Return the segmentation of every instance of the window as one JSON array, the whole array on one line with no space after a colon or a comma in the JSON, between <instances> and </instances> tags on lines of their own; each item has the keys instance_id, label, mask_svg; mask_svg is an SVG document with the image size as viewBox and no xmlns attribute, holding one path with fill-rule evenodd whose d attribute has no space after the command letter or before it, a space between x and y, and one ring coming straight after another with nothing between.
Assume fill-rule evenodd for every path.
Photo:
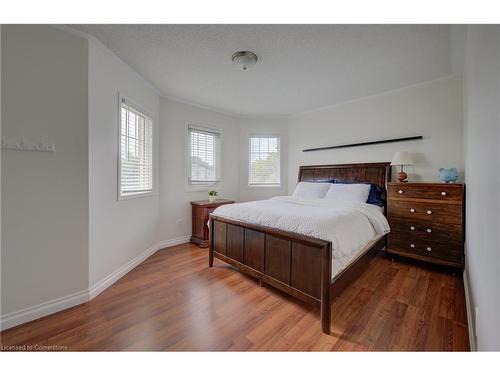
<instances>
[{"instance_id":1,"label":"window","mask_svg":"<svg viewBox=\"0 0 500 375\"><path fill-rule=\"evenodd\" d=\"M280 186L280 139L278 136L258 135L249 137L249 185L268 186Z\"/></svg>"},{"instance_id":2,"label":"window","mask_svg":"<svg viewBox=\"0 0 500 375\"><path fill-rule=\"evenodd\" d=\"M119 167L119 198L122 198L147 194L153 192L153 156L152 149L153 145L152 132L152 121L151 117L133 106L122 97L120 103L120 144Z\"/></svg>"},{"instance_id":3,"label":"window","mask_svg":"<svg viewBox=\"0 0 500 375\"><path fill-rule=\"evenodd\" d=\"M216 130L200 128L189 126L188 129L189 155L189 183L193 185L211 185L220 180L220 133Z\"/></svg>"}]
</instances>

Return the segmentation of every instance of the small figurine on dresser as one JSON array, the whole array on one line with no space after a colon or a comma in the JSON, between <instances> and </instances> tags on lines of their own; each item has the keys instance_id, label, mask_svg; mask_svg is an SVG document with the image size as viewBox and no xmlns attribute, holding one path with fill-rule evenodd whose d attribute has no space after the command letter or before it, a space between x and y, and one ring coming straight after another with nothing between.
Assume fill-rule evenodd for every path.
<instances>
[{"instance_id":1,"label":"small figurine on dresser","mask_svg":"<svg viewBox=\"0 0 500 375\"><path fill-rule=\"evenodd\" d=\"M444 168L439 168L439 174L440 180L444 183L455 183L458 177L458 172L457 168L452 168L448 169Z\"/></svg>"}]
</instances>

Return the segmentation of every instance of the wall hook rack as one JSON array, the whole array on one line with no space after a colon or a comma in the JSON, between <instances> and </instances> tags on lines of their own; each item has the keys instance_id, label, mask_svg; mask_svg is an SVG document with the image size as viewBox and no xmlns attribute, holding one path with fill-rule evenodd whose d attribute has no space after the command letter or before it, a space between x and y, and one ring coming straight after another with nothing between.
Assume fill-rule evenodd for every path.
<instances>
[{"instance_id":1,"label":"wall hook rack","mask_svg":"<svg viewBox=\"0 0 500 375\"><path fill-rule=\"evenodd\" d=\"M55 152L55 144L45 142L43 139L39 142L35 142L25 139L24 137L8 139L2 136L1 141L1 146L2 150L30 151L47 152Z\"/></svg>"}]
</instances>

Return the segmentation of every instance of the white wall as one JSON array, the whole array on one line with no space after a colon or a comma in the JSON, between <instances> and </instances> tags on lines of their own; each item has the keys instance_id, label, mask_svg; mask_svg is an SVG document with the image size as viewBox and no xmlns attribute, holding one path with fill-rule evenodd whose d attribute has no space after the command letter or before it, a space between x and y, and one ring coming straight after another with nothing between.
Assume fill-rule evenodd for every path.
<instances>
[{"instance_id":1,"label":"white wall","mask_svg":"<svg viewBox=\"0 0 500 375\"><path fill-rule=\"evenodd\" d=\"M239 129L236 120L232 117L198 107L162 98L160 104L160 196L159 206L160 210L159 231L159 237L161 241L183 238L191 236L191 210L190 201L195 200L207 199L207 187L199 191L189 191L187 184L187 127L189 123L211 128L216 128L222 130L222 164L221 183L215 187L221 198L238 199L239 195Z\"/></svg>"},{"instance_id":2,"label":"white wall","mask_svg":"<svg viewBox=\"0 0 500 375\"><path fill-rule=\"evenodd\" d=\"M463 75L464 69L465 51L467 28L468 26L464 24L455 24L450 26L450 55L451 69L453 74Z\"/></svg>"},{"instance_id":3,"label":"white wall","mask_svg":"<svg viewBox=\"0 0 500 375\"><path fill-rule=\"evenodd\" d=\"M42 303L85 290L88 285L88 140L87 41L48 26L3 26L2 32L2 134L10 138L23 136L32 141L45 140L56 145L56 152L50 153L2 150L2 229L2 316Z\"/></svg>"},{"instance_id":4,"label":"white wall","mask_svg":"<svg viewBox=\"0 0 500 375\"><path fill-rule=\"evenodd\" d=\"M500 175L500 116L499 112L500 100L499 86L500 82L500 30L498 26L474 26L468 26L466 48L464 78L464 103L465 107L464 128L466 183L466 265L474 322L474 306L478 307L477 326L477 350L500 350Z\"/></svg>"},{"instance_id":5,"label":"white wall","mask_svg":"<svg viewBox=\"0 0 500 375\"><path fill-rule=\"evenodd\" d=\"M90 40L89 47L89 210L89 283L91 287L157 243L157 229L159 217L159 113L159 94L131 69L97 41ZM149 112L153 119L154 149L153 155L154 173L154 196L134 198L118 201L117 194L118 114L118 97L119 93Z\"/></svg>"},{"instance_id":6,"label":"white wall","mask_svg":"<svg viewBox=\"0 0 500 375\"><path fill-rule=\"evenodd\" d=\"M238 119L238 124L240 128L239 180L240 184L239 189L239 201L248 201L264 199L280 195L287 195L287 191L288 187L287 183L288 167L287 163L288 155L288 122L286 118L271 118L267 119ZM281 187L252 187L248 186L249 147L249 136L252 134L272 134L280 136L280 157Z\"/></svg>"},{"instance_id":7,"label":"white wall","mask_svg":"<svg viewBox=\"0 0 500 375\"><path fill-rule=\"evenodd\" d=\"M288 169L289 191L294 189L299 165L330 164L348 162L365 162L390 161L396 151L404 150L412 153L415 159L415 166L405 168L411 181L439 181L437 171L439 167L457 167L460 172L460 181L463 181L462 94L460 77L453 76L376 95L306 113L289 118L289 150ZM302 153L303 149L317 147L382 139L403 137L421 134L425 140Z\"/></svg>"}]
</instances>

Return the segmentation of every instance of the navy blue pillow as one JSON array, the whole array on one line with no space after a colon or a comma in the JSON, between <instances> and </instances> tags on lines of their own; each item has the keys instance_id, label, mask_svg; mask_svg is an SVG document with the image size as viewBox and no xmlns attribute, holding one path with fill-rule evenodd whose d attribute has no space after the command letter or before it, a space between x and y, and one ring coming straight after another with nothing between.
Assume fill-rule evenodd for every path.
<instances>
[{"instance_id":1,"label":"navy blue pillow","mask_svg":"<svg viewBox=\"0 0 500 375\"><path fill-rule=\"evenodd\" d=\"M384 205L382 201L382 190L378 185L371 183L370 184L370 190L368 198L366 203L376 205L380 207L384 207ZM350 184L359 183L349 180L337 179L333 179L329 181L332 183Z\"/></svg>"}]
</instances>

